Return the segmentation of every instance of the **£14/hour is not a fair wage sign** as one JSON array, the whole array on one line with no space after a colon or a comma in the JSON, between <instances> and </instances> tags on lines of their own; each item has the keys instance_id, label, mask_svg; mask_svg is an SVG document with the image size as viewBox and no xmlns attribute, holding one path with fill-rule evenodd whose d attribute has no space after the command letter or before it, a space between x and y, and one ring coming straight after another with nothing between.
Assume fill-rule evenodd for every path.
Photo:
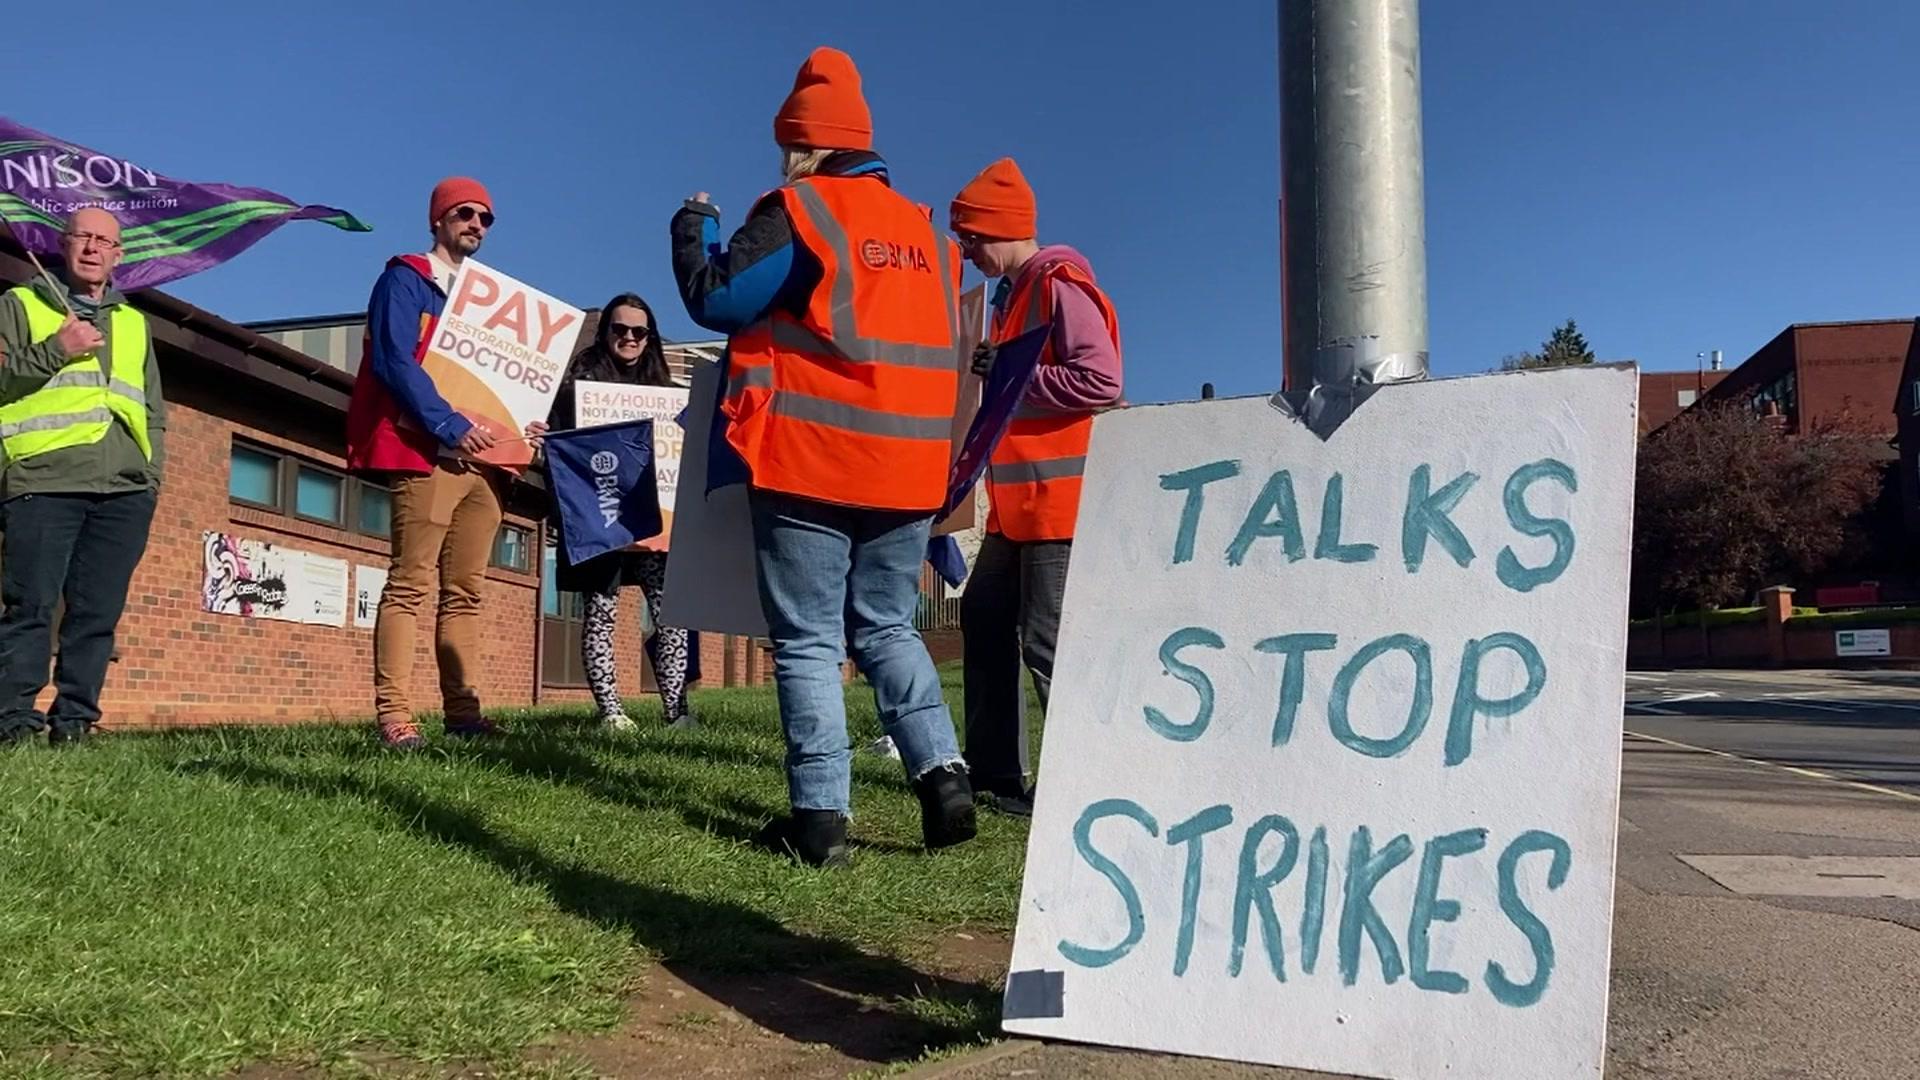
<instances>
[{"instance_id":1,"label":"\u00a314/hour is not a fair wage sign","mask_svg":"<svg viewBox=\"0 0 1920 1080\"><path fill-rule=\"evenodd\" d=\"M1324 442L1261 398L1148 407L1107 414L1096 423L1069 583L1003 1023L1013 1032L1392 1078L1599 1076L1604 1042L1620 753L1637 377L1631 368L1587 368L1384 387Z\"/></svg>"}]
</instances>

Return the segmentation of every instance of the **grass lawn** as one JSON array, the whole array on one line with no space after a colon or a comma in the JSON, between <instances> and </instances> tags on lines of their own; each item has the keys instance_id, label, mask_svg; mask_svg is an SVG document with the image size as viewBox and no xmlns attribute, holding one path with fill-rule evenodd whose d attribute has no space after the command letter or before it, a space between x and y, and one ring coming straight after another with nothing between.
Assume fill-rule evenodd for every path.
<instances>
[{"instance_id":1,"label":"grass lawn","mask_svg":"<svg viewBox=\"0 0 1920 1080\"><path fill-rule=\"evenodd\" d=\"M363 1072L368 1053L408 1066L467 1061L528 1075L569 1075L563 1066L530 1063L523 1050L558 1032L605 1031L620 1025L629 995L652 970L721 996L746 973L797 972L853 1025L860 1010L915 1019L925 1031L900 1057L975 1039L992 1030L999 1006L995 981L929 978L934 944L954 930L1010 931L1023 857L1025 824L983 813L977 842L929 857L919 849L918 809L896 762L855 755L855 866L838 874L807 870L750 846L751 833L786 804L779 729L770 691L696 693L703 730L614 736L588 726L585 708L505 713L514 734L479 746L434 740L429 752L405 757L380 751L365 728L236 729L107 737L75 752L24 746L0 755L0 1076L208 1075L261 1064ZM869 693L857 684L848 695L856 747L879 734ZM659 712L650 701L634 711L644 725Z\"/></svg>"}]
</instances>

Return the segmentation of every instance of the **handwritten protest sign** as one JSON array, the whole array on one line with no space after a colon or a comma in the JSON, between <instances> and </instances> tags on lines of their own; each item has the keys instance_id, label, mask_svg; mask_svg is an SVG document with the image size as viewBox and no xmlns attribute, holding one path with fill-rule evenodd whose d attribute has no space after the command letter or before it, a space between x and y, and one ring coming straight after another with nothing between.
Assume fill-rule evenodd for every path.
<instances>
[{"instance_id":1,"label":"handwritten protest sign","mask_svg":"<svg viewBox=\"0 0 1920 1080\"><path fill-rule=\"evenodd\" d=\"M1259 398L1134 408L1096 422L1064 616L1003 1022L1011 1032L1390 1078L1599 1077L1604 1044L1622 714L1637 381L1632 368L1595 367L1393 386L1382 389L1324 442Z\"/></svg>"},{"instance_id":2,"label":"handwritten protest sign","mask_svg":"<svg viewBox=\"0 0 1920 1080\"><path fill-rule=\"evenodd\" d=\"M662 532L657 536L636 544L637 548L668 551L685 433L677 421L689 402L689 389L584 380L575 382L575 426L585 427L642 419L653 419L655 449L654 468L661 510Z\"/></svg>"},{"instance_id":3,"label":"handwritten protest sign","mask_svg":"<svg viewBox=\"0 0 1920 1080\"><path fill-rule=\"evenodd\" d=\"M747 484L742 482L707 491L709 441L722 372L716 364L699 363L693 369L674 515L681 541L668 561L661 622L689 629L765 638L768 632L758 595Z\"/></svg>"},{"instance_id":4,"label":"handwritten protest sign","mask_svg":"<svg viewBox=\"0 0 1920 1080\"><path fill-rule=\"evenodd\" d=\"M499 441L478 458L494 464L521 466L531 461L532 451L522 436L526 424L544 420L584 324L584 312L471 259L464 260L450 283L446 308L426 344L420 363L450 406Z\"/></svg>"}]
</instances>

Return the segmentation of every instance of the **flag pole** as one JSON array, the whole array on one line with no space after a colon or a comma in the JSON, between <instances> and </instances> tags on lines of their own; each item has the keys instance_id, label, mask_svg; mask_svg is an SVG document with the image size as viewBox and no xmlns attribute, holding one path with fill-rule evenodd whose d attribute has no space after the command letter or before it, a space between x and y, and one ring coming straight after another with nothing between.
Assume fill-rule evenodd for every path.
<instances>
[{"instance_id":1,"label":"flag pole","mask_svg":"<svg viewBox=\"0 0 1920 1080\"><path fill-rule=\"evenodd\" d=\"M11 222L6 218L4 210L0 210L0 226L4 227L9 237L20 247L36 270L52 288L56 298L69 317L77 317L67 299L67 291L53 275L43 265L32 248L23 241L13 229Z\"/></svg>"}]
</instances>

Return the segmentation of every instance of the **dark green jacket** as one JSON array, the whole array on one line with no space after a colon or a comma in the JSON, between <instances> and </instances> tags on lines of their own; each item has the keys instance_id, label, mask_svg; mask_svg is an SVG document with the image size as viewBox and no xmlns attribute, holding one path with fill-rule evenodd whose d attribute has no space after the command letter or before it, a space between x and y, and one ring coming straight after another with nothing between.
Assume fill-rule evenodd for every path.
<instances>
[{"instance_id":1,"label":"dark green jacket","mask_svg":"<svg viewBox=\"0 0 1920 1080\"><path fill-rule=\"evenodd\" d=\"M100 442L48 452L0 466L0 501L34 493L112 494L157 488L164 460L165 406L152 337L149 331L145 379L149 434L154 459L148 463L126 424L116 421ZM16 297L0 294L0 349L4 349L4 361L0 361L0 403L11 403L34 392L69 362L55 337L32 345L25 308ZM110 285L94 324L106 338L103 355L112 348L111 308L127 303L125 296ZM55 308L62 308L62 298L44 278L34 279L35 293Z\"/></svg>"}]
</instances>

